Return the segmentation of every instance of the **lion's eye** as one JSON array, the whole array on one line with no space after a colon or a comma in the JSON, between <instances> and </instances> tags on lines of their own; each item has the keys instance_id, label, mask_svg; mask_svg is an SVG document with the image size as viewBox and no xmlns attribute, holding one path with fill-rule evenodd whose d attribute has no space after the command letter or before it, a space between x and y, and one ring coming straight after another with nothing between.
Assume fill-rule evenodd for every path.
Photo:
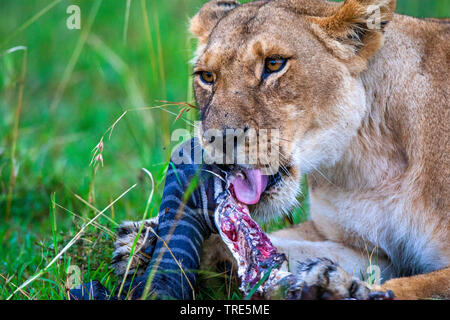
<instances>
[{"instance_id":1,"label":"lion's eye","mask_svg":"<svg viewBox=\"0 0 450 320\"><path fill-rule=\"evenodd\" d=\"M278 57L270 57L265 59L265 66L264 70L267 75L281 71L285 66L287 61L287 59Z\"/></svg>"},{"instance_id":2,"label":"lion's eye","mask_svg":"<svg viewBox=\"0 0 450 320\"><path fill-rule=\"evenodd\" d=\"M214 77L213 73L204 71L203 71L199 73L200 77L201 80L205 83L209 85L213 84L214 82Z\"/></svg>"}]
</instances>

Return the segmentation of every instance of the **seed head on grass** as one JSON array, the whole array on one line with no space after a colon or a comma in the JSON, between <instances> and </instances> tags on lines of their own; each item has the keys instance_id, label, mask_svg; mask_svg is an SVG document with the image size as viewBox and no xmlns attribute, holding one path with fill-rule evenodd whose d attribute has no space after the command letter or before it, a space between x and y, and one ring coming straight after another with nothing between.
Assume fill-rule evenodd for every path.
<instances>
[{"instance_id":1,"label":"seed head on grass","mask_svg":"<svg viewBox=\"0 0 450 320\"><path fill-rule=\"evenodd\" d=\"M103 158L102 154L104 146L103 141L103 136L100 141L92 151L93 152L93 156L90 163L90 166L94 166L98 164L100 162L103 168Z\"/></svg>"}]
</instances>

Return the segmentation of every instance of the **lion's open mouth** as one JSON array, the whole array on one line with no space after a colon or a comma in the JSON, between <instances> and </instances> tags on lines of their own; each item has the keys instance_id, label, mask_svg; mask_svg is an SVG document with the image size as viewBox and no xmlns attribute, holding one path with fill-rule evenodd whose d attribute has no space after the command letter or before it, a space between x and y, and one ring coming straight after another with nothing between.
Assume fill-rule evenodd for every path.
<instances>
[{"instance_id":1,"label":"lion's open mouth","mask_svg":"<svg viewBox=\"0 0 450 320\"><path fill-rule=\"evenodd\" d=\"M262 194L266 189L269 180L268 176L262 174L260 169L248 169L248 170L244 170L233 175L232 174L229 180L231 190L232 189L237 200L242 203L248 205L253 205L258 203L260 199Z\"/></svg>"},{"instance_id":2,"label":"lion's open mouth","mask_svg":"<svg viewBox=\"0 0 450 320\"><path fill-rule=\"evenodd\" d=\"M231 189L232 189L237 200L242 203L248 205L254 205L259 202L264 193L271 193L276 187L282 183L284 173L280 171L273 175L264 175L260 169L247 169L239 168L239 170L233 170L230 175L228 180Z\"/></svg>"}]
</instances>

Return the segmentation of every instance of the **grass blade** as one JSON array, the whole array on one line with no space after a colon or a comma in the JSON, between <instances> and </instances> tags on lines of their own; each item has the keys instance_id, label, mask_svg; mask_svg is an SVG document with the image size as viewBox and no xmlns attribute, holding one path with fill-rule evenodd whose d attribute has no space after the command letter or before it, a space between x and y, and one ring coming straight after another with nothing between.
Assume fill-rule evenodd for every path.
<instances>
[{"instance_id":1,"label":"grass blade","mask_svg":"<svg viewBox=\"0 0 450 320\"><path fill-rule=\"evenodd\" d=\"M63 74L63 77L57 89L51 104L50 109L52 112L57 107L60 101L70 79L75 66L84 47L86 41L88 37L92 26L101 4L103 0L97 0L94 4L90 12L88 19L87 26L83 30L77 43L74 51L69 61Z\"/></svg>"},{"instance_id":2,"label":"grass blade","mask_svg":"<svg viewBox=\"0 0 450 320\"><path fill-rule=\"evenodd\" d=\"M48 270L71 246L80 238L84 231L87 227L98 219L98 218L118 201L122 198L129 192L137 186L137 184L135 184L132 186L123 193L115 200L111 203L103 210L99 213L80 229L79 231L72 239L53 259L45 268L41 270L35 275L26 281L11 294L6 300L10 300L18 291L20 291L38 278Z\"/></svg>"},{"instance_id":3,"label":"grass blade","mask_svg":"<svg viewBox=\"0 0 450 320\"><path fill-rule=\"evenodd\" d=\"M127 0L126 5L125 17L123 35L123 44L125 45L127 41L128 26L129 22L130 8L131 4L131 0Z\"/></svg>"},{"instance_id":4,"label":"grass blade","mask_svg":"<svg viewBox=\"0 0 450 320\"><path fill-rule=\"evenodd\" d=\"M143 168L141 169L148 175L151 180L152 186L151 192L148 198L145 210L142 218L142 222L140 227L131 247L129 259L127 265L126 270L124 273L122 281L118 292L117 297L120 298L125 282L131 266L134 256L136 250L136 246L138 241L140 237L145 223L144 223L147 218L148 213L153 196L154 192L155 186L154 180L152 175L147 169Z\"/></svg>"},{"instance_id":5,"label":"grass blade","mask_svg":"<svg viewBox=\"0 0 450 320\"><path fill-rule=\"evenodd\" d=\"M5 46L8 42L15 38L18 34L26 29L37 20L51 9L57 4L62 1L60 0L56 0L51 3L45 7L35 15L24 23L24 24L17 29L4 40L0 46L0 48Z\"/></svg>"},{"instance_id":6,"label":"grass blade","mask_svg":"<svg viewBox=\"0 0 450 320\"><path fill-rule=\"evenodd\" d=\"M11 154L11 170L10 175L6 209L6 220L8 220L10 216L12 201L13 191L15 183L17 177L16 160L16 150L18 137L19 125L21 115L23 96L26 73L27 69L28 58L28 52L27 48L23 46L20 46L9 49L5 54L13 53L19 51L23 51L24 53L23 57L22 70L20 78L20 83L19 87L18 100L14 118L13 135L12 139Z\"/></svg>"}]
</instances>

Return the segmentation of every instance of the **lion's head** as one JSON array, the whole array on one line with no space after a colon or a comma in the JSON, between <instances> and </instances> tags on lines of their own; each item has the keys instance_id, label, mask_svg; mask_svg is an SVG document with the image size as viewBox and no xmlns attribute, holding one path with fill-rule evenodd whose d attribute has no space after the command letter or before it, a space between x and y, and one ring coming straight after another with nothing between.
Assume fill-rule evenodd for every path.
<instances>
[{"instance_id":1,"label":"lion's head","mask_svg":"<svg viewBox=\"0 0 450 320\"><path fill-rule=\"evenodd\" d=\"M196 100L201 110L202 133L212 129L225 130L230 128L243 129L278 129L280 133L280 170L265 181L257 174L247 178L251 189L262 189L263 194L255 212L264 215L286 212L295 204L301 174L308 173L317 168L331 166L338 161L357 132L368 112L365 91L359 76L366 68L369 60L382 45L384 28L393 15L395 0L346 0L342 4L319 0L289 0L257 1L241 5L234 0L214 0L205 4L191 22L191 31L199 40L194 70L195 75L194 84ZM209 141L203 141L207 150ZM257 164L253 169L259 169Z\"/></svg>"}]
</instances>

